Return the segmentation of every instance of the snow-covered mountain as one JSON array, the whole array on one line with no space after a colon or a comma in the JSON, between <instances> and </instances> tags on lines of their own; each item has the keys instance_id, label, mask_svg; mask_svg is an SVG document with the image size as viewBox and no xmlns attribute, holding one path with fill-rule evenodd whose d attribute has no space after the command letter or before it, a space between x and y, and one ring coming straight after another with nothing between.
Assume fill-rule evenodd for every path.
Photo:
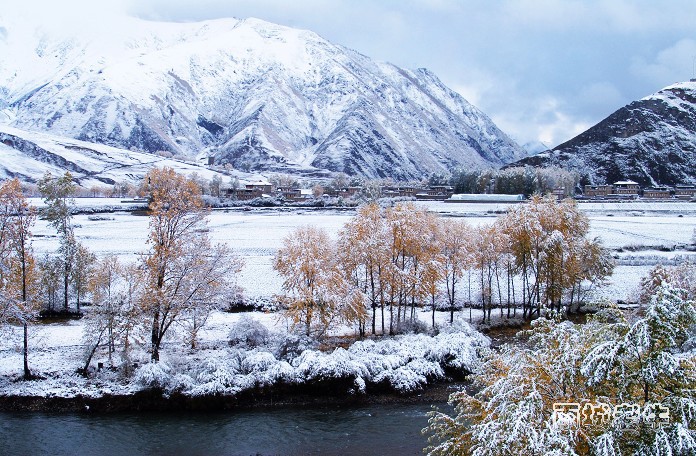
<instances>
[{"instance_id":1,"label":"snow-covered mountain","mask_svg":"<svg viewBox=\"0 0 696 456\"><path fill-rule=\"evenodd\" d=\"M312 32L289 28L254 19L227 19L194 23L161 23L129 18L117 34L67 37L25 28L18 23L0 23L0 122L21 129L42 132L128 149L148 152L165 151L189 157L213 157L216 164L230 163L243 171L282 171L302 174L322 169L369 177L418 178L429 172L441 172L457 166L499 166L527 155L518 145L495 126L491 120L425 69L405 70L387 63L378 63L350 49L332 44Z\"/></svg>"},{"instance_id":2,"label":"snow-covered mountain","mask_svg":"<svg viewBox=\"0 0 696 456\"><path fill-rule=\"evenodd\" d=\"M0 180L17 177L24 182L36 183L47 171L56 176L70 171L78 185L84 188L95 186L107 186L123 182L138 184L152 167L170 167L183 174L190 175L195 173L202 179L210 180L217 174L226 184L230 178L205 167L144 153L118 149L113 147L35 132L29 132L6 126L0 124ZM254 177L241 174L237 177L248 180Z\"/></svg>"},{"instance_id":3,"label":"snow-covered mountain","mask_svg":"<svg viewBox=\"0 0 696 456\"><path fill-rule=\"evenodd\" d=\"M519 164L528 164L538 166L559 166L578 171L592 183L613 182L619 180L631 179L645 186L661 184L672 185L679 183L696 183L696 81L673 84L652 95L631 103L615 112L583 133L549 151L522 160Z\"/></svg>"}]
</instances>

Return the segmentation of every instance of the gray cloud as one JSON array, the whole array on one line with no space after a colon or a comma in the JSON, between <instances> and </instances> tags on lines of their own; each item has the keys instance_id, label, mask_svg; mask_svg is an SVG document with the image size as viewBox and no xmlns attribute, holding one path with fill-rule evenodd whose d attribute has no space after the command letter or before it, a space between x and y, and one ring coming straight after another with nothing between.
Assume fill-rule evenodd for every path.
<instances>
[{"instance_id":1,"label":"gray cloud","mask_svg":"<svg viewBox=\"0 0 696 456\"><path fill-rule=\"evenodd\" d=\"M675 82L690 79L696 52L696 3L692 0L672 0L668 2L649 0L296 0L127 0L92 2L85 0L65 0L61 2L30 0L16 3L36 12L46 6L44 16L64 17L70 22L87 20L103 24L114 21L119 12L157 20L191 21L225 17L255 17L289 26L313 30L332 42L344 45L374 58L407 67L427 67L439 75L442 80L484 111L503 129L521 142L540 140L551 146L567 140L625 104Z\"/></svg>"}]
</instances>

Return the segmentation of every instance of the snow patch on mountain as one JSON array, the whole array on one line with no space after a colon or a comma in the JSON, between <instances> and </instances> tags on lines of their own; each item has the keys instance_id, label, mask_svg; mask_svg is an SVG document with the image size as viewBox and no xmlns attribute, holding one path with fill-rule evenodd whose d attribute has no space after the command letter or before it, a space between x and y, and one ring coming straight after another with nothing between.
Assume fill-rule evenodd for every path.
<instances>
[{"instance_id":1,"label":"snow patch on mountain","mask_svg":"<svg viewBox=\"0 0 696 456\"><path fill-rule=\"evenodd\" d=\"M69 170L78 184L83 187L112 185L118 182L140 183L149 170L155 167L169 167L189 176L195 172L199 177L209 180L216 175L226 179L230 178L205 167L181 161L72 139L34 132L29 132L6 126L0 125L0 179L4 179L16 177L25 182L36 183L47 171L57 176ZM249 178L254 176L239 176Z\"/></svg>"}]
</instances>

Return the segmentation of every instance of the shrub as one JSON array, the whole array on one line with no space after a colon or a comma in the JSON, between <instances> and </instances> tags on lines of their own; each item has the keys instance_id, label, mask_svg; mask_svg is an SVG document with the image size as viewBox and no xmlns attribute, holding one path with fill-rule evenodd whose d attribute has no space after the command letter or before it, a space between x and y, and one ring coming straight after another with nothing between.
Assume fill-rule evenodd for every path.
<instances>
[{"instance_id":1,"label":"shrub","mask_svg":"<svg viewBox=\"0 0 696 456\"><path fill-rule=\"evenodd\" d=\"M243 315L232 327L229 333L229 341L230 345L244 345L251 348L268 344L270 337L270 332L262 323L247 315Z\"/></svg>"}]
</instances>

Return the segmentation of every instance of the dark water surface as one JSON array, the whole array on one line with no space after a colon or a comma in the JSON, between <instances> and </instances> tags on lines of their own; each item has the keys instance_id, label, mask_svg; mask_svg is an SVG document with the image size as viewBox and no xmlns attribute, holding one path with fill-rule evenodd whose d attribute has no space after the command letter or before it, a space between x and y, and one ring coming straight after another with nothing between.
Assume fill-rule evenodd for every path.
<instances>
[{"instance_id":1,"label":"dark water surface","mask_svg":"<svg viewBox=\"0 0 696 456\"><path fill-rule=\"evenodd\" d=\"M0 454L17 455L215 455L420 455L428 440L419 431L428 424L426 413L432 409L430 404L379 404L360 406L299 407L252 409L227 412L187 413L140 413L92 415L85 414L0 413ZM446 403L437 403L441 409L448 409Z\"/></svg>"}]
</instances>

